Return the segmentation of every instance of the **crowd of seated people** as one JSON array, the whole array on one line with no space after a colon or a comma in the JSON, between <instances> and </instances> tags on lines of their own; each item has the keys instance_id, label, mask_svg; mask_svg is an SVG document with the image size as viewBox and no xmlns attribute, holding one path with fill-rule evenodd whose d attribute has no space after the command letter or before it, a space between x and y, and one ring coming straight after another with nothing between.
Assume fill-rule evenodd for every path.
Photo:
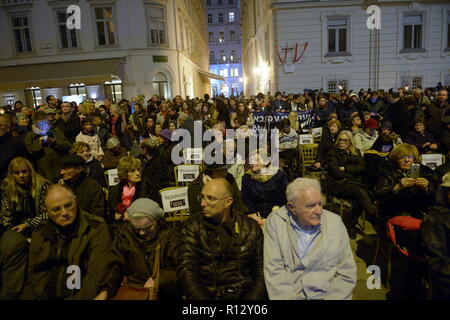
<instances>
[{"instance_id":1,"label":"crowd of seated people","mask_svg":"<svg viewBox=\"0 0 450 320\"><path fill-rule=\"evenodd\" d=\"M424 91L419 87L409 91L403 89L350 91L343 89L336 93L327 93L322 90L309 90L300 95L281 92L227 98L223 96L187 99L177 96L172 100L153 95L147 102L142 98L117 101L85 101L79 105L50 96L38 107L25 106L19 101L13 106L0 107L0 170L1 178L0 239L14 230L14 240L28 257L28 269L16 265L15 288L3 290L4 274L0 278L0 299L110 299L119 294L123 278L147 289L161 288L159 298L176 299L197 297L190 285L205 286L201 298L227 298L227 293L236 298L267 298L263 284L250 282L263 280L262 269L241 283L242 287L219 287L215 297L209 283L193 277L192 254L199 255L199 260L212 258L212 265L201 266L213 280L216 265L236 258L236 249L220 256L213 250L232 248L235 240L230 234L242 227L245 234L256 242L249 247L242 247L242 259L248 262L241 271L232 261L229 281L252 268L262 268L262 243L264 234L260 232L270 214L290 201L286 196L288 185L300 176L299 137L315 128L323 128L315 159L306 174L319 171L324 174L326 186L325 198L335 197L349 201L353 208L342 217L349 239L356 239L358 233L357 222L363 212L381 238L388 232L387 225L402 221L399 217L415 218L424 229L406 230L396 225L397 243L430 262L433 279L438 285L437 297L449 298L449 272L443 265L448 262L449 228L450 115L448 88L438 86ZM176 186L173 153L178 142L173 140L178 128L194 134L194 126L200 122L203 132L211 131L225 162L201 165L199 175L188 184L189 222L182 235L187 242L180 246L173 230L185 224L170 225L165 222L160 190ZM60 286L62 267L77 258L85 268L98 271L87 292L72 293ZM267 156L274 151L266 145L249 148L248 141L257 134L255 115L264 115L264 123L258 124L275 130L279 137L280 166L275 166ZM419 266L411 263L406 272L410 286L404 296L417 295ZM422 154L440 154L445 161L439 166L422 164ZM48 292L40 290L43 281L39 274L47 267L56 275L47 278ZM204 243L211 233L228 242L215 247ZM278 111L284 118L278 123L269 123L267 115ZM200 217L207 214L223 217L223 221L205 222ZM108 171L117 169L117 184L110 185ZM310 121L300 123L296 112L308 112ZM90 256L94 252L106 258L100 263ZM57 256L46 252L58 247ZM438 229L439 239L429 235ZM29 246L22 243L23 238L31 241ZM96 248L85 252L85 246ZM5 262L0 260L0 268L4 268ZM244 154L238 146L245 145ZM195 252L204 246L205 252Z\"/></svg>"}]
</instances>

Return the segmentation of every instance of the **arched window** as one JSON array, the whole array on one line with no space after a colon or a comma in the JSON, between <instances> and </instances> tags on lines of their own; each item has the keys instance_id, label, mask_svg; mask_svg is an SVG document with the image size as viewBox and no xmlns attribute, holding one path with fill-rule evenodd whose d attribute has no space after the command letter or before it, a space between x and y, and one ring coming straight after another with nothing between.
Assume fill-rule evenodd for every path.
<instances>
[{"instance_id":1,"label":"arched window","mask_svg":"<svg viewBox=\"0 0 450 320\"><path fill-rule=\"evenodd\" d=\"M160 98L165 98L169 96L169 90L167 78L163 73L159 72L154 75L153 80L153 94L157 94Z\"/></svg>"}]
</instances>

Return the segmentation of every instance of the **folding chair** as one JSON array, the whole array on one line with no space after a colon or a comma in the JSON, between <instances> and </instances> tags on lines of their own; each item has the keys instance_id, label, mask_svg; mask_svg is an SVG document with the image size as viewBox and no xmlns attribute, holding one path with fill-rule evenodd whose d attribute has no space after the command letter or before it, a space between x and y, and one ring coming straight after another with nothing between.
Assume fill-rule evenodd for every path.
<instances>
[{"instance_id":1,"label":"folding chair","mask_svg":"<svg viewBox=\"0 0 450 320\"><path fill-rule=\"evenodd\" d=\"M305 176L307 168L314 164L316 158L318 146L318 144L305 144L299 146L300 155L302 172L302 176Z\"/></svg>"}]
</instances>

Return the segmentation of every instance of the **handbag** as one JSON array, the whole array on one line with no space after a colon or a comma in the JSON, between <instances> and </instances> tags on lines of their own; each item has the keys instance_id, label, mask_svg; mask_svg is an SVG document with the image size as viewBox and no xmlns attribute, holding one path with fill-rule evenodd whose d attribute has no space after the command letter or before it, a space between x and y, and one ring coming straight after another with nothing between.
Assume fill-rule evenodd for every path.
<instances>
[{"instance_id":1,"label":"handbag","mask_svg":"<svg viewBox=\"0 0 450 320\"><path fill-rule=\"evenodd\" d=\"M110 300L158 300L158 296L160 268L160 244L158 243L155 250L155 259L153 267L152 276L154 280L154 286L150 290L145 288L131 285L127 283L127 279L125 276L121 287L118 289L117 294Z\"/></svg>"}]
</instances>

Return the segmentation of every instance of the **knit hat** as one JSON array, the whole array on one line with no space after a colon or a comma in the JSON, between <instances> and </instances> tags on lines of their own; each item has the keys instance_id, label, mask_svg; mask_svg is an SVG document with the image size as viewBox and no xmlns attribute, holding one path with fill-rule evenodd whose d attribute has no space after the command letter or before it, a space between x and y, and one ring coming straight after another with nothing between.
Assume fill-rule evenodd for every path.
<instances>
[{"instance_id":1,"label":"knit hat","mask_svg":"<svg viewBox=\"0 0 450 320\"><path fill-rule=\"evenodd\" d=\"M150 199L146 198L141 198L134 201L127 210L128 215L130 219L142 217L146 217L151 218L157 220L164 220L164 212L158 204L154 201Z\"/></svg>"},{"instance_id":2,"label":"knit hat","mask_svg":"<svg viewBox=\"0 0 450 320\"><path fill-rule=\"evenodd\" d=\"M371 118L367 120L364 125L366 127L364 128L369 128L378 129L379 127L378 121L372 118Z\"/></svg>"},{"instance_id":3,"label":"knit hat","mask_svg":"<svg viewBox=\"0 0 450 320\"><path fill-rule=\"evenodd\" d=\"M113 137L109 139L108 138L106 145L107 149L113 149L120 145L120 141L117 138Z\"/></svg>"},{"instance_id":4,"label":"knit hat","mask_svg":"<svg viewBox=\"0 0 450 320\"><path fill-rule=\"evenodd\" d=\"M392 130L392 123L389 121L384 121L382 122L380 127L383 128L387 128L391 130Z\"/></svg>"}]
</instances>

